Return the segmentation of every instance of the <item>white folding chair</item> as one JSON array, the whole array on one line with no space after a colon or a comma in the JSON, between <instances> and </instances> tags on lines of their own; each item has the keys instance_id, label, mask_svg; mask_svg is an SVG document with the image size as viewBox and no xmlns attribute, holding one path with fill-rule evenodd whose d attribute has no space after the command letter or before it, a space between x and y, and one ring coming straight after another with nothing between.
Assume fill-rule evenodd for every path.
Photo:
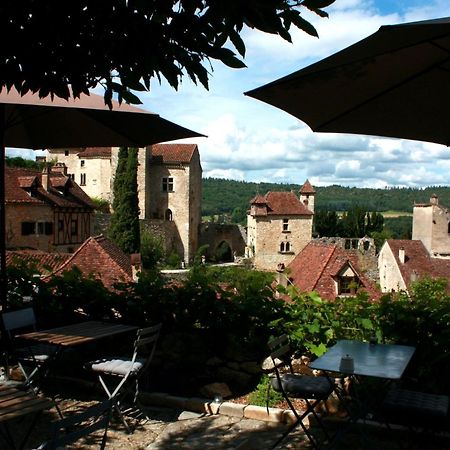
<instances>
[{"instance_id":1,"label":"white folding chair","mask_svg":"<svg viewBox=\"0 0 450 450\"><path fill-rule=\"evenodd\" d=\"M21 346L14 337L21 332L32 331L36 331L36 320L33 307L12 311L2 313L3 325L11 344L13 357L15 357L22 373L25 379L25 384L36 389L35 381L38 375L42 375L43 371L47 368L49 362L56 354L58 347L54 345L46 344L36 344Z\"/></svg>"},{"instance_id":2,"label":"white folding chair","mask_svg":"<svg viewBox=\"0 0 450 450\"><path fill-rule=\"evenodd\" d=\"M160 333L161 323L151 327L139 329L133 347L133 353L131 357L125 357L121 356L101 359L88 363L87 368L97 373L100 382L103 388L110 399L115 399L115 408L128 432L132 432L131 428L124 416L127 411L123 408L121 400L125 398L127 394L133 394L132 405L139 408L139 414L143 414L148 421L148 418L139 406L138 396L139 392L139 381L146 372L155 352L156 344Z\"/></svg>"}]
</instances>

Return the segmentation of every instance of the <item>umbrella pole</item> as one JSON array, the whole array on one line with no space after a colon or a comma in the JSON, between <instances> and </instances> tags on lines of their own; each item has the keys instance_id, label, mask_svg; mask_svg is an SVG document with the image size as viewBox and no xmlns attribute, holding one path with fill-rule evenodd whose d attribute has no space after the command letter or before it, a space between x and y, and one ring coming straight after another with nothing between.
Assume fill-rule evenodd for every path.
<instances>
[{"instance_id":1,"label":"umbrella pole","mask_svg":"<svg viewBox=\"0 0 450 450\"><path fill-rule=\"evenodd\" d=\"M6 215L5 211L6 207L5 194L5 146L4 142L5 106L0 104L0 303L2 311L7 310L7 286L6 263Z\"/></svg>"}]
</instances>

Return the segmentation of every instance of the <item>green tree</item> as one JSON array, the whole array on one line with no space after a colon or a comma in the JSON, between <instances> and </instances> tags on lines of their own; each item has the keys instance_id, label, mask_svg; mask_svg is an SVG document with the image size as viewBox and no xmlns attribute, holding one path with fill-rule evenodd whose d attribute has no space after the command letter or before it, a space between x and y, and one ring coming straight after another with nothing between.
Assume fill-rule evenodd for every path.
<instances>
[{"instance_id":1,"label":"green tree","mask_svg":"<svg viewBox=\"0 0 450 450\"><path fill-rule=\"evenodd\" d=\"M158 263L162 262L164 255L164 251L163 242L161 237L154 234L142 227L141 231L140 242L140 250L142 262L142 265L145 270L150 270L157 267Z\"/></svg>"},{"instance_id":2,"label":"green tree","mask_svg":"<svg viewBox=\"0 0 450 450\"><path fill-rule=\"evenodd\" d=\"M137 188L137 168L138 164L137 155L137 149L123 147L119 149L117 170L115 175L113 187L114 198L113 203L113 212L109 229L109 237L127 254L140 252L140 239L139 210Z\"/></svg>"},{"instance_id":3,"label":"green tree","mask_svg":"<svg viewBox=\"0 0 450 450\"><path fill-rule=\"evenodd\" d=\"M149 90L151 78L165 79L176 89L184 75L207 87L211 69L211 61L216 60L232 68L243 68L244 64L229 47L233 48L244 58L246 49L241 34L246 27L281 36L284 40L291 41L290 28L297 28L317 37L316 29L301 15L306 8L323 17L328 15L322 9L332 4L335 0L254 0L250 1L232 0L225 1L209 0L109 0L37 3L32 0L6 0L0 3L0 28L4 43L0 55L0 86L10 88L14 86L21 92L39 92L40 96L77 97L100 84L105 87L105 101L109 103L114 92L119 93L119 98L135 104L141 101L129 90Z\"/></svg>"}]
</instances>

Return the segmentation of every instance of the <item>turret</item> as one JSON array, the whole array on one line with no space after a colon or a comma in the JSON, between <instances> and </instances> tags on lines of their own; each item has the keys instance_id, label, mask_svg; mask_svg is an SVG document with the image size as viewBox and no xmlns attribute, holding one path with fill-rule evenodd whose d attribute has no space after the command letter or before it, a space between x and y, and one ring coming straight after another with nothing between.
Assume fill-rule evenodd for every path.
<instances>
[{"instance_id":1,"label":"turret","mask_svg":"<svg viewBox=\"0 0 450 450\"><path fill-rule=\"evenodd\" d=\"M314 212L314 203L315 195L316 191L310 183L308 179L307 179L300 190L300 197L299 195L300 200L310 211Z\"/></svg>"}]
</instances>

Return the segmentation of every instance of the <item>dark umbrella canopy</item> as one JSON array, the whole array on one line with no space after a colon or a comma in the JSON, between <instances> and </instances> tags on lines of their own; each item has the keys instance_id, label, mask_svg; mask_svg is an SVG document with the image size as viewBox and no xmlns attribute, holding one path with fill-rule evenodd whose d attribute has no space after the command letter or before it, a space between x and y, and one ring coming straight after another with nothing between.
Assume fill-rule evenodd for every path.
<instances>
[{"instance_id":1,"label":"dark umbrella canopy","mask_svg":"<svg viewBox=\"0 0 450 450\"><path fill-rule=\"evenodd\" d=\"M94 94L69 101L57 98L52 101L49 97L42 99L36 94L27 94L21 97L14 89L7 93L4 89L0 94L0 300L2 307L6 307L6 266L4 169L5 147L13 147L35 149L42 149L56 147L119 146L142 147L156 143L190 137L198 137L202 135L162 118L158 115L129 105L113 102L113 109L109 110L102 97Z\"/></svg>"},{"instance_id":2,"label":"dark umbrella canopy","mask_svg":"<svg viewBox=\"0 0 450 450\"><path fill-rule=\"evenodd\" d=\"M250 96L282 109L307 123L313 131L374 135L426 141L450 145L450 116L448 112L450 101L450 18L439 19L381 27L376 33L329 57L280 79L245 93Z\"/></svg>"}]
</instances>

